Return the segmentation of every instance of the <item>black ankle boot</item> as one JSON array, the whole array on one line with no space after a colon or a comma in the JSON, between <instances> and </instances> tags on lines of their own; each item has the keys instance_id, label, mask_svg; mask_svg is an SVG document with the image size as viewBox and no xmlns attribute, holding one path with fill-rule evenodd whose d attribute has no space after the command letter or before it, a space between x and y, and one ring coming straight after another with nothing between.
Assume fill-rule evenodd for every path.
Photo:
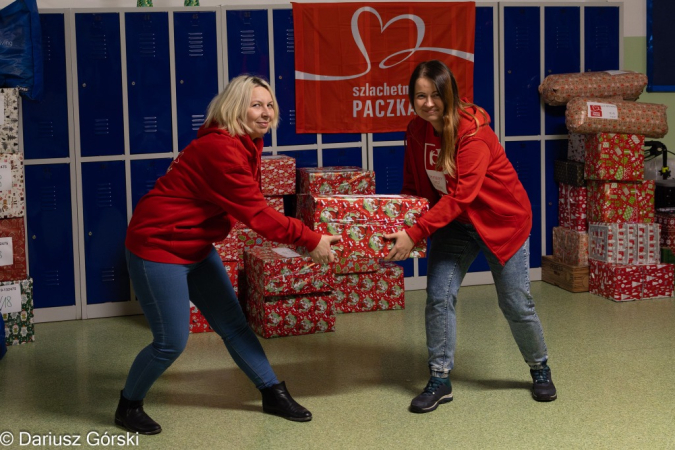
<instances>
[{"instance_id":1,"label":"black ankle boot","mask_svg":"<svg viewBox=\"0 0 675 450\"><path fill-rule=\"evenodd\" d=\"M120 426L125 428L130 431L146 435L152 435L160 433L162 430L160 425L153 420L144 412L143 405L143 400L137 401L131 401L126 399L121 392L120 399L115 415L115 423Z\"/></svg>"},{"instance_id":2,"label":"black ankle boot","mask_svg":"<svg viewBox=\"0 0 675 450\"><path fill-rule=\"evenodd\" d=\"M311 412L296 402L291 396L286 387L285 381L267 388L260 389L262 394L263 412L280 416L289 420L303 422L309 421L313 418Z\"/></svg>"}]
</instances>

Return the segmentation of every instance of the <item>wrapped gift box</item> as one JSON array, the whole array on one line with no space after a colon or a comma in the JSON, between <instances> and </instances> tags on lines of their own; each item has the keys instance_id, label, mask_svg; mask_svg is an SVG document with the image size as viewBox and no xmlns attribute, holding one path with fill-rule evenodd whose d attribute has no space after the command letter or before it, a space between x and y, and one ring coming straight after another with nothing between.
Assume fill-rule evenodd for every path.
<instances>
[{"instance_id":1,"label":"wrapped gift box","mask_svg":"<svg viewBox=\"0 0 675 450\"><path fill-rule=\"evenodd\" d=\"M665 208L656 210L655 217L655 222L660 225L660 243L661 247L675 247L675 208Z\"/></svg>"},{"instance_id":2,"label":"wrapped gift box","mask_svg":"<svg viewBox=\"0 0 675 450\"><path fill-rule=\"evenodd\" d=\"M284 155L263 155L261 158L261 190L264 195L269 196L276 196L288 194L295 194L296 184L296 162L294 158Z\"/></svg>"},{"instance_id":3,"label":"wrapped gift box","mask_svg":"<svg viewBox=\"0 0 675 450\"><path fill-rule=\"evenodd\" d=\"M10 219L0 219L0 281L6 281L26 279L27 275L25 229L24 218L12 218Z\"/></svg>"},{"instance_id":4,"label":"wrapped gift box","mask_svg":"<svg viewBox=\"0 0 675 450\"><path fill-rule=\"evenodd\" d=\"M654 179L641 182L611 182L589 181L588 186L588 221L593 222L616 222L649 223L654 222Z\"/></svg>"},{"instance_id":5,"label":"wrapped gift box","mask_svg":"<svg viewBox=\"0 0 675 450\"><path fill-rule=\"evenodd\" d=\"M341 313L387 310L405 309L404 273L402 268L395 263L383 262L379 270L374 272L339 275L335 275L335 287L334 291L336 312Z\"/></svg>"},{"instance_id":6,"label":"wrapped gift box","mask_svg":"<svg viewBox=\"0 0 675 450\"><path fill-rule=\"evenodd\" d=\"M222 241L213 244L223 261L243 261L244 251L258 246L267 247L283 247L294 248L294 246L281 243L276 243L266 239L251 229L241 225L237 224L231 231L227 237Z\"/></svg>"},{"instance_id":7,"label":"wrapped gift box","mask_svg":"<svg viewBox=\"0 0 675 450\"><path fill-rule=\"evenodd\" d=\"M591 259L590 262L589 285L589 292L615 301L625 301L638 300L642 298L643 282L643 274L641 268L636 265L621 265L599 261Z\"/></svg>"},{"instance_id":8,"label":"wrapped gift box","mask_svg":"<svg viewBox=\"0 0 675 450\"><path fill-rule=\"evenodd\" d=\"M589 244L588 233L584 231L577 231L562 227L553 227L553 256L558 260L566 264L577 266L584 266L588 265Z\"/></svg>"},{"instance_id":9,"label":"wrapped gift box","mask_svg":"<svg viewBox=\"0 0 675 450\"><path fill-rule=\"evenodd\" d=\"M578 231L585 231L588 229L587 213L587 205L588 191L586 187L580 187L568 185L563 183L559 183L559 225L566 228Z\"/></svg>"},{"instance_id":10,"label":"wrapped gift box","mask_svg":"<svg viewBox=\"0 0 675 450\"><path fill-rule=\"evenodd\" d=\"M264 297L269 296L296 295L313 293L328 292L332 291L333 277L332 267L328 264L317 264L306 254L302 255L289 248L277 248L255 247L244 252L244 266L249 288Z\"/></svg>"},{"instance_id":11,"label":"wrapped gift box","mask_svg":"<svg viewBox=\"0 0 675 450\"><path fill-rule=\"evenodd\" d=\"M18 281L10 281L0 282L0 312L3 318L5 326L5 340L7 345L17 345L35 341L34 333L33 286L33 280L29 278Z\"/></svg>"},{"instance_id":12,"label":"wrapped gift box","mask_svg":"<svg viewBox=\"0 0 675 450\"><path fill-rule=\"evenodd\" d=\"M552 105L564 105L575 97L613 97L617 96L624 100L635 101L640 96L648 82L647 75L635 71L616 71L580 72L573 73L553 74L547 76L538 89L545 103Z\"/></svg>"},{"instance_id":13,"label":"wrapped gift box","mask_svg":"<svg viewBox=\"0 0 675 450\"><path fill-rule=\"evenodd\" d=\"M379 260L375 258L336 258L336 262L332 264L334 273L339 274L364 273L377 271L380 267Z\"/></svg>"},{"instance_id":14,"label":"wrapped gift box","mask_svg":"<svg viewBox=\"0 0 675 450\"><path fill-rule=\"evenodd\" d=\"M363 170L361 167L353 166L333 166L331 167L307 168L299 168L297 171L298 193L303 194L323 195L336 194L346 195L351 194L371 195L375 193L375 172Z\"/></svg>"},{"instance_id":15,"label":"wrapped gift box","mask_svg":"<svg viewBox=\"0 0 675 450\"><path fill-rule=\"evenodd\" d=\"M589 257L595 260L618 264L647 264L658 263L660 255L659 236L659 226L654 224L620 223L590 223L589 228Z\"/></svg>"},{"instance_id":16,"label":"wrapped gift box","mask_svg":"<svg viewBox=\"0 0 675 450\"><path fill-rule=\"evenodd\" d=\"M268 205L283 214L284 214L284 200L283 196L264 196L267 201Z\"/></svg>"},{"instance_id":17,"label":"wrapped gift box","mask_svg":"<svg viewBox=\"0 0 675 450\"><path fill-rule=\"evenodd\" d=\"M333 295L323 293L292 296L264 297L249 288L247 306L249 323L254 331L264 338L280 337L294 335L302 335L335 331L335 308Z\"/></svg>"},{"instance_id":18,"label":"wrapped gift box","mask_svg":"<svg viewBox=\"0 0 675 450\"><path fill-rule=\"evenodd\" d=\"M315 196L305 196L301 204L299 199L298 207L302 220L310 227L321 234L341 235L343 239L331 247L339 258L357 257L362 258L385 258L393 246L393 241L386 241L383 236L413 225L419 217L429 209L428 200L422 198L408 195L349 195ZM424 257L426 253L426 241L416 244L409 257Z\"/></svg>"},{"instance_id":19,"label":"wrapped gift box","mask_svg":"<svg viewBox=\"0 0 675 450\"><path fill-rule=\"evenodd\" d=\"M652 223L655 221L655 180L645 180L637 183L636 189L638 206L639 218L640 218L639 222Z\"/></svg>"},{"instance_id":20,"label":"wrapped gift box","mask_svg":"<svg viewBox=\"0 0 675 450\"><path fill-rule=\"evenodd\" d=\"M585 168L584 178L592 180L640 181L644 179L644 136L633 134L600 133L587 136Z\"/></svg>"},{"instance_id":21,"label":"wrapped gift box","mask_svg":"<svg viewBox=\"0 0 675 450\"><path fill-rule=\"evenodd\" d=\"M554 164L554 181L573 186L585 186L586 182L584 176L584 163L567 160L556 160Z\"/></svg>"},{"instance_id":22,"label":"wrapped gift box","mask_svg":"<svg viewBox=\"0 0 675 450\"><path fill-rule=\"evenodd\" d=\"M20 154L0 154L0 218L24 217L25 213L25 195L24 172L23 156Z\"/></svg>"},{"instance_id":23,"label":"wrapped gift box","mask_svg":"<svg viewBox=\"0 0 675 450\"><path fill-rule=\"evenodd\" d=\"M17 88L0 88L0 154L19 153L19 92Z\"/></svg>"},{"instance_id":24,"label":"wrapped gift box","mask_svg":"<svg viewBox=\"0 0 675 450\"><path fill-rule=\"evenodd\" d=\"M657 264L648 264L643 267L644 276L643 289L643 298L672 297L675 283L675 273L673 264L663 263Z\"/></svg>"},{"instance_id":25,"label":"wrapped gift box","mask_svg":"<svg viewBox=\"0 0 675 450\"><path fill-rule=\"evenodd\" d=\"M584 163L585 162L586 144L586 135L578 133L571 133L571 131L568 135L568 149L567 156L568 160Z\"/></svg>"},{"instance_id":26,"label":"wrapped gift box","mask_svg":"<svg viewBox=\"0 0 675 450\"><path fill-rule=\"evenodd\" d=\"M213 330L208 323L202 314L194 304L190 301L190 314L189 331L190 333L211 332ZM228 274L228 276L233 287L235 294L238 294L239 278L239 272L238 268L239 264L237 261L223 261L223 264Z\"/></svg>"}]
</instances>

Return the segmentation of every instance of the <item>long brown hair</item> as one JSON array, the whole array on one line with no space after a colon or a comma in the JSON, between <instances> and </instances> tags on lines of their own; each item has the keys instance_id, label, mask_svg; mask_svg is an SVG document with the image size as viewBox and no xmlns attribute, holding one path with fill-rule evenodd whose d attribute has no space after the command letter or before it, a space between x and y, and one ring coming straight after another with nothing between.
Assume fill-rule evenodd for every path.
<instances>
[{"instance_id":1,"label":"long brown hair","mask_svg":"<svg viewBox=\"0 0 675 450\"><path fill-rule=\"evenodd\" d=\"M435 86L437 91L441 97L444 105L441 147L435 170L444 171L454 177L457 165L455 160L458 128L460 120L460 111L473 118L476 124L476 128L470 136L476 133L481 125L478 119L468 108L475 107L484 117L484 125L487 121L487 114L483 109L471 103L464 102L460 98L456 79L450 70L443 62L436 60L421 62L414 70L409 81L409 100L414 109L415 83L420 78L428 78Z\"/></svg>"}]
</instances>

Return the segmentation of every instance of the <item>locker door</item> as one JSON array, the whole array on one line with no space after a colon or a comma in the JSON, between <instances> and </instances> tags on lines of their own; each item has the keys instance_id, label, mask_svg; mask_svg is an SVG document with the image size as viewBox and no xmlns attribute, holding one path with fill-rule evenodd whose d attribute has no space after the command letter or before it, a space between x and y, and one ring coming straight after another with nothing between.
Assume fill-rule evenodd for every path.
<instances>
[{"instance_id":1,"label":"locker door","mask_svg":"<svg viewBox=\"0 0 675 450\"><path fill-rule=\"evenodd\" d=\"M168 13L142 13L130 12L125 14L126 52L130 154L171 152L173 148L172 142L171 91L169 48Z\"/></svg>"},{"instance_id":2,"label":"locker door","mask_svg":"<svg viewBox=\"0 0 675 450\"><path fill-rule=\"evenodd\" d=\"M174 32L176 87L178 150L182 150L195 138L197 131L204 121L208 105L212 99L218 94L218 64L216 18L216 12L174 12Z\"/></svg>"},{"instance_id":3,"label":"locker door","mask_svg":"<svg viewBox=\"0 0 675 450\"><path fill-rule=\"evenodd\" d=\"M585 19L585 24L584 28L585 36L585 68L587 72L594 71L612 70L621 69L620 64L619 44L621 37L619 34L620 27L619 18L619 7L584 7Z\"/></svg>"},{"instance_id":4,"label":"locker door","mask_svg":"<svg viewBox=\"0 0 675 450\"><path fill-rule=\"evenodd\" d=\"M507 142L505 148L508 157L517 172L518 176L528 195L532 206L533 220L532 229L530 237L530 264L532 268L541 267L542 244L541 243L541 221L542 217L541 202L542 195L541 188L541 172L540 141L524 141L522 142Z\"/></svg>"},{"instance_id":5,"label":"locker door","mask_svg":"<svg viewBox=\"0 0 675 450\"><path fill-rule=\"evenodd\" d=\"M376 147L372 149L373 155L373 170L375 171L376 189L376 194L400 194L403 184L403 172L404 150L403 146L395 147Z\"/></svg>"},{"instance_id":6,"label":"locker door","mask_svg":"<svg viewBox=\"0 0 675 450\"><path fill-rule=\"evenodd\" d=\"M139 160L135 160L131 161L131 178L132 200L132 209L134 209L142 197L153 188L157 179L161 176L165 174L172 160L169 158L161 158L163 159Z\"/></svg>"},{"instance_id":7,"label":"locker door","mask_svg":"<svg viewBox=\"0 0 675 450\"><path fill-rule=\"evenodd\" d=\"M284 151L282 154L296 159L296 168L307 167L318 167L318 155L316 150L298 150L296 151Z\"/></svg>"},{"instance_id":8,"label":"locker door","mask_svg":"<svg viewBox=\"0 0 675 450\"><path fill-rule=\"evenodd\" d=\"M34 282L34 296L35 308L70 306L75 305L75 291L72 214L71 203L70 168L68 164L49 164L45 165L25 165L26 201L27 235L29 259L29 273Z\"/></svg>"},{"instance_id":9,"label":"locker door","mask_svg":"<svg viewBox=\"0 0 675 450\"><path fill-rule=\"evenodd\" d=\"M505 84L504 88L505 102L504 109L505 115L504 119L506 136L521 136L540 135L540 102L538 88L540 81L540 47L539 40L540 32L539 7L517 7L504 7L504 74Z\"/></svg>"},{"instance_id":10,"label":"locker door","mask_svg":"<svg viewBox=\"0 0 675 450\"><path fill-rule=\"evenodd\" d=\"M344 149L325 149L322 151L323 161L323 166L355 166L362 167L362 148L346 148Z\"/></svg>"},{"instance_id":11,"label":"locker door","mask_svg":"<svg viewBox=\"0 0 675 450\"><path fill-rule=\"evenodd\" d=\"M268 17L267 10L246 11L238 10L236 11L227 11L226 15L227 27L228 73L229 80L239 75L245 74L258 76L270 81L270 59L268 25ZM272 146L271 133L264 136L264 146Z\"/></svg>"},{"instance_id":12,"label":"locker door","mask_svg":"<svg viewBox=\"0 0 675 450\"><path fill-rule=\"evenodd\" d=\"M130 283L125 261L124 245L127 223L124 161L111 161L109 162L90 162L82 164L82 183L84 239L87 305L110 302L130 301Z\"/></svg>"},{"instance_id":13,"label":"locker door","mask_svg":"<svg viewBox=\"0 0 675 450\"><path fill-rule=\"evenodd\" d=\"M580 48L580 7L545 7L545 76L552 74L581 72ZM545 105L545 134L550 135L567 135L567 130L565 123L565 106L553 106Z\"/></svg>"},{"instance_id":14,"label":"locker door","mask_svg":"<svg viewBox=\"0 0 675 450\"><path fill-rule=\"evenodd\" d=\"M119 15L115 13L77 13L75 17L76 25L77 68L78 85L80 150L81 156L120 155L124 153L124 138L120 30Z\"/></svg>"},{"instance_id":15,"label":"locker door","mask_svg":"<svg viewBox=\"0 0 675 450\"><path fill-rule=\"evenodd\" d=\"M474 59L474 103L484 108L490 116L492 121L496 120L494 108L495 100L494 59L494 34L493 7L480 7L476 6L476 21Z\"/></svg>"},{"instance_id":16,"label":"locker door","mask_svg":"<svg viewBox=\"0 0 675 450\"><path fill-rule=\"evenodd\" d=\"M317 143L316 134L296 134L295 75L294 53L295 53L292 9L274 9L273 14L273 28L275 72L274 88L279 106L281 117L277 131L277 145L281 146L288 145L304 145Z\"/></svg>"},{"instance_id":17,"label":"locker door","mask_svg":"<svg viewBox=\"0 0 675 450\"><path fill-rule=\"evenodd\" d=\"M384 133L373 133L373 142L398 141L403 141L405 138L405 132L388 132Z\"/></svg>"},{"instance_id":18,"label":"locker door","mask_svg":"<svg viewBox=\"0 0 675 450\"><path fill-rule=\"evenodd\" d=\"M26 159L65 158L69 156L69 123L66 49L65 42L64 14L40 14L40 22L42 35L44 82L44 96L40 102L32 101L25 98L22 101L24 154Z\"/></svg>"},{"instance_id":19,"label":"locker door","mask_svg":"<svg viewBox=\"0 0 675 450\"><path fill-rule=\"evenodd\" d=\"M558 159L567 159L567 151L568 141L566 140L552 140L546 142L546 151L545 170L546 176L545 187L546 227L545 231L546 247L546 254L552 255L552 228L558 226L559 221L558 211L559 213L558 202L558 184L553 177L555 162Z\"/></svg>"}]
</instances>

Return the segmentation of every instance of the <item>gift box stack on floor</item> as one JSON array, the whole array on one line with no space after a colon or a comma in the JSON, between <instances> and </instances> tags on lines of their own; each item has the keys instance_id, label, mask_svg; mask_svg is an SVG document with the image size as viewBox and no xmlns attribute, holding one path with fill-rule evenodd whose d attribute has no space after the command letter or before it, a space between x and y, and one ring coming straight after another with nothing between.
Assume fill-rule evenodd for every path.
<instances>
[{"instance_id":1,"label":"gift box stack on floor","mask_svg":"<svg viewBox=\"0 0 675 450\"><path fill-rule=\"evenodd\" d=\"M666 107L662 105L635 102L648 82L645 75L633 72L615 71L591 74L565 74L548 76L540 88L545 103L555 105L566 104L566 125L570 133L568 144L568 161L556 161L556 180L560 182L560 227L554 230L554 257L571 262L582 262L586 247L589 269L588 290L592 293L616 301L625 301L673 295L673 265L660 262L659 243L659 226L655 223L654 198L655 180L644 180L644 137L660 138L667 133ZM584 190L588 237L578 237L573 231L581 232L583 227L579 218L583 215ZM583 169L583 180L579 179Z\"/></svg>"},{"instance_id":2,"label":"gift box stack on floor","mask_svg":"<svg viewBox=\"0 0 675 450\"><path fill-rule=\"evenodd\" d=\"M0 88L0 301L0 309L4 323L4 335L7 346L34 342L33 309L33 280L28 278L27 269L25 227L25 193L23 156L20 152L19 143L19 91L15 88Z\"/></svg>"}]
</instances>

